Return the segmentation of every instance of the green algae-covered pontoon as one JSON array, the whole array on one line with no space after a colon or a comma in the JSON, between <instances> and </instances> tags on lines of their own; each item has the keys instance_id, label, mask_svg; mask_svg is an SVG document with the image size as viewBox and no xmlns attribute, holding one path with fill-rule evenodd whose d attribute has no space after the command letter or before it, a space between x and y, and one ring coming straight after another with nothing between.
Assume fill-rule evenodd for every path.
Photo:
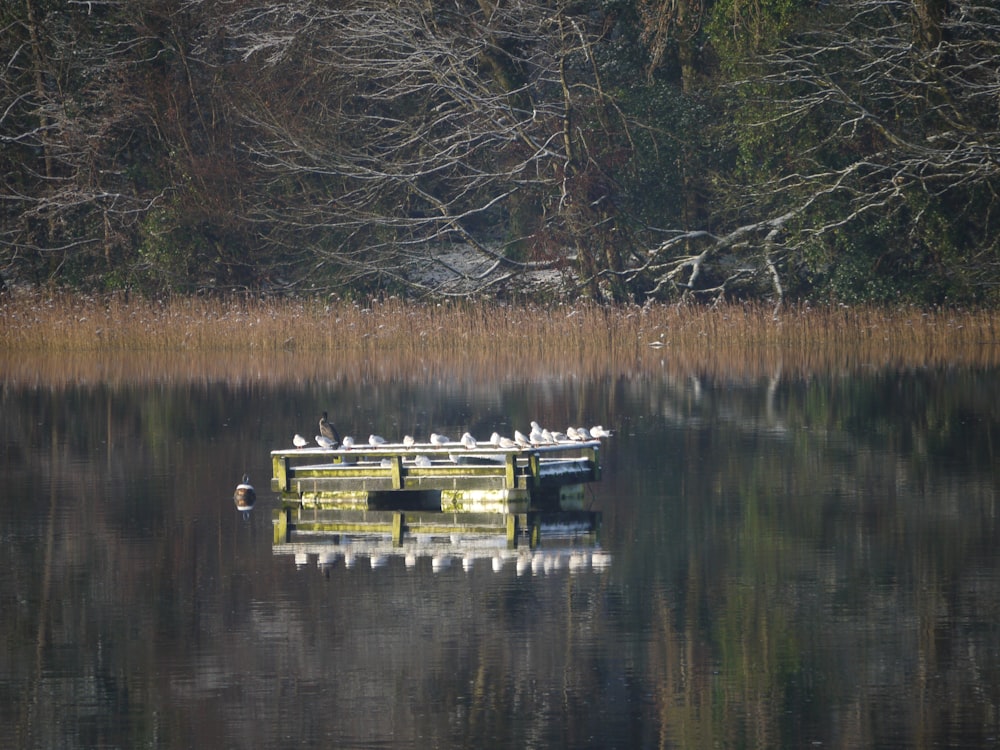
<instances>
[{"instance_id":1,"label":"green algae-covered pontoon","mask_svg":"<svg viewBox=\"0 0 1000 750\"><path fill-rule=\"evenodd\" d=\"M535 529L544 518L558 518L563 522L588 525L596 532L600 514L585 509L584 484L600 479L599 441L564 441L556 444L519 448L502 448L489 445L469 449L457 442L441 446L384 444L374 448L330 449L313 448L272 451L272 490L280 495L281 507L275 514L275 543L285 541L290 532L389 532L397 542L406 533L506 532L510 542L520 529Z\"/></svg>"}]
</instances>

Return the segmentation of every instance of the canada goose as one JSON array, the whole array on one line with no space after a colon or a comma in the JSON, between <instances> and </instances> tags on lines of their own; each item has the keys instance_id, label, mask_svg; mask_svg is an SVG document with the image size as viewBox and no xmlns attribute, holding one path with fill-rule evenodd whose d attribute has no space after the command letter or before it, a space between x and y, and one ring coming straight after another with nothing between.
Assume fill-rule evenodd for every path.
<instances>
[{"instance_id":1,"label":"canada goose","mask_svg":"<svg viewBox=\"0 0 1000 750\"><path fill-rule=\"evenodd\" d=\"M324 411L319 421L320 434L325 437L333 441L335 445L339 444L341 441L340 436L336 429L328 420L328 413Z\"/></svg>"},{"instance_id":2,"label":"canada goose","mask_svg":"<svg viewBox=\"0 0 1000 750\"><path fill-rule=\"evenodd\" d=\"M241 483L237 485L233 496L236 507L240 510L249 510L254 507L256 500L256 495L253 487L250 483L249 475L245 474Z\"/></svg>"}]
</instances>

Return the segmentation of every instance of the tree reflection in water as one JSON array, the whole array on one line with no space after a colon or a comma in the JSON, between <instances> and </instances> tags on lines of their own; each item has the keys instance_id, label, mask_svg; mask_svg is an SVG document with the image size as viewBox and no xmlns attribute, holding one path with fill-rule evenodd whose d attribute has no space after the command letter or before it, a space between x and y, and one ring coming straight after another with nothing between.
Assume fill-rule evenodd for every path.
<instances>
[{"instance_id":1,"label":"tree reflection in water","mask_svg":"<svg viewBox=\"0 0 1000 750\"><path fill-rule=\"evenodd\" d=\"M417 747L892 746L988 744L999 735L997 607L1000 596L996 509L1000 380L995 369L955 367L772 373L749 377L653 370L527 379L313 379L287 384L259 380L54 384L11 381L0 393L5 492L0 590L4 613L0 741L5 746L289 746ZM616 431L603 450L603 479L587 491L604 518L601 546L613 559L604 567L518 554L413 556L308 552L300 570L293 555L274 554L269 520L274 496L258 478L256 510L245 521L231 503L240 476L269 477L269 453L313 422L318 403L338 414L338 427L357 434L514 432L536 418L550 425L602 422Z\"/></svg>"}]
</instances>

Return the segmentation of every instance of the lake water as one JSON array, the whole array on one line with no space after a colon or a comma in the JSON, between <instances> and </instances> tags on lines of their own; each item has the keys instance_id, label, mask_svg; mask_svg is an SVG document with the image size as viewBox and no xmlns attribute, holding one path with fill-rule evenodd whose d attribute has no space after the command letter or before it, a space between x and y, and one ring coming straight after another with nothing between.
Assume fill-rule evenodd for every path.
<instances>
[{"instance_id":1,"label":"lake water","mask_svg":"<svg viewBox=\"0 0 1000 750\"><path fill-rule=\"evenodd\" d=\"M0 392L0 533L0 746L31 748L426 748L983 747L1000 745L1000 555L998 529L1000 372L984 369L857 370L847 373L731 377L659 372L466 381L459 378L316 378L285 385L258 378L68 384L6 381ZM269 450L291 446L293 432L311 436L325 408L343 433L387 435L526 430L531 418L555 428L597 422L616 430L602 450L603 479L586 490L604 522L597 547L565 539L543 544L536 566L498 548L467 559L444 544L439 554L329 556L272 544ZM246 517L234 509L231 492L246 470L258 489L258 506Z\"/></svg>"}]
</instances>

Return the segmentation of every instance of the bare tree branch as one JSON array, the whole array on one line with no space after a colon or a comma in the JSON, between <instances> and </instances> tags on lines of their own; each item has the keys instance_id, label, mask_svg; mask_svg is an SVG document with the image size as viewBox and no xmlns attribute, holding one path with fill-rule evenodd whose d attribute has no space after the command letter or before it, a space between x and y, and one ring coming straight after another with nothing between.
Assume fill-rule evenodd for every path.
<instances>
[{"instance_id":1,"label":"bare tree branch","mask_svg":"<svg viewBox=\"0 0 1000 750\"><path fill-rule=\"evenodd\" d=\"M245 99L242 114L259 135L245 147L273 187L298 185L302 192L295 202L265 204L251 218L281 234L289 231L356 280L363 269L354 259L362 256L369 274L386 277L385 268L398 268L391 278L406 283L409 276L397 263L414 270L434 262L434 255L457 243L487 261L486 271L459 274L471 294L523 273L558 268L572 261L577 252L571 243L553 253L547 235L584 230L571 215L587 202L574 178L587 134L571 125L579 112L604 107L589 46L595 42L588 18L572 16L571 3L518 0L512 3L462 2L453 5L357 0L336 5L304 0L276 4L248 5L228 23L227 34L244 60L261 63L272 79ZM505 233L511 224L527 227L527 234ZM301 81L291 87L277 87L299 76Z\"/></svg>"},{"instance_id":2,"label":"bare tree branch","mask_svg":"<svg viewBox=\"0 0 1000 750\"><path fill-rule=\"evenodd\" d=\"M696 284L710 259L738 258L770 277L776 300L785 296L779 267L809 243L827 242L841 233L894 216L911 225L928 217L922 208L929 200L944 205L977 194L990 205L982 219L997 215L1000 176L1000 9L978 0L954 0L940 13L921 12L927 0L853 0L829 8L826 21L812 22L808 29L758 60L753 74L737 84L760 116L745 126L766 133L816 132L817 137L790 140L788 147L801 142L802 150L784 153L783 166L766 179L746 186L736 217L761 217L742 221L727 231L675 233L654 251L649 260L633 272L652 273L656 279L653 294L665 293L672 285L688 288ZM672 257L676 247L696 240L702 245L698 253ZM985 243L996 261L996 240L984 237ZM938 24L932 34L926 24Z\"/></svg>"}]
</instances>

